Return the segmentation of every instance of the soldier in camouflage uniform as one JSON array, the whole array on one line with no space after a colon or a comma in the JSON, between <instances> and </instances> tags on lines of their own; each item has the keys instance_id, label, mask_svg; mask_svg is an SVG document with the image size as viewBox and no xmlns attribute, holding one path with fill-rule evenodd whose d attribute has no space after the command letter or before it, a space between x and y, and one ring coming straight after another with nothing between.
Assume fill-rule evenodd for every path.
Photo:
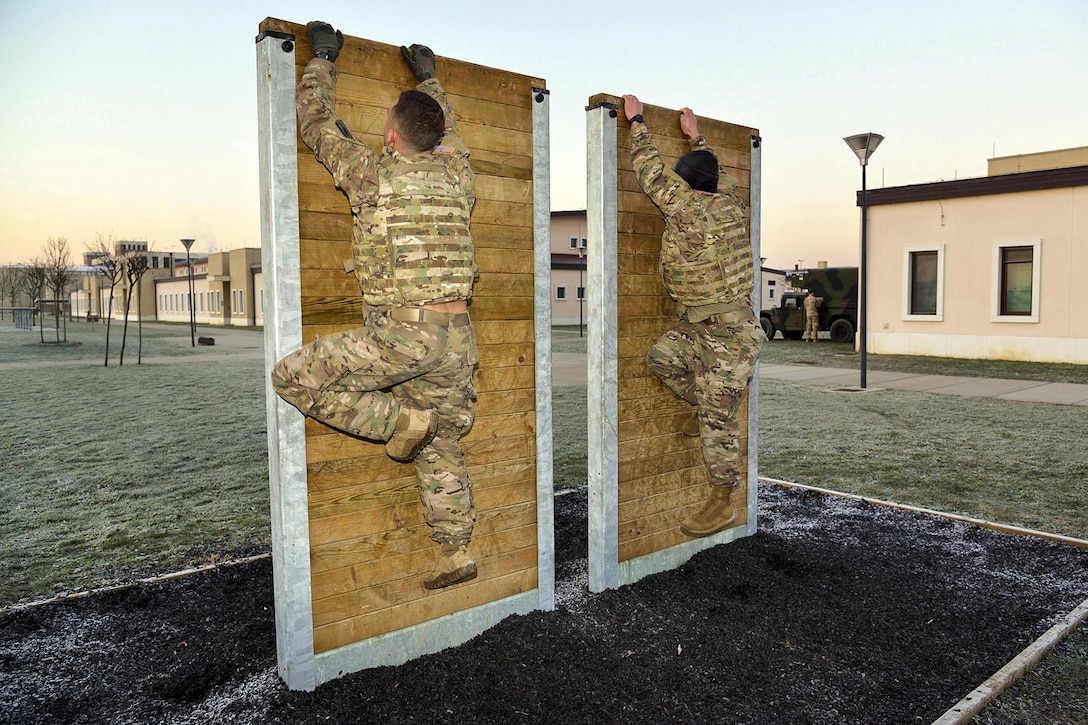
<instances>
[{"instance_id":1,"label":"soldier in camouflage uniform","mask_svg":"<svg viewBox=\"0 0 1088 725\"><path fill-rule=\"evenodd\" d=\"M818 338L819 324L818 308L823 304L823 298L817 297L812 290L809 290L803 302L805 319L805 341L816 342Z\"/></svg>"},{"instance_id":2,"label":"soldier in camouflage uniform","mask_svg":"<svg viewBox=\"0 0 1088 725\"><path fill-rule=\"evenodd\" d=\"M414 462L423 515L440 550L434 573L424 578L424 587L434 589L474 579L478 570L467 549L475 522L472 487L459 441L473 425L475 394L471 376L478 361L475 334L468 312L476 270L468 222L475 200L475 185L468 152L435 71L435 55L423 45L400 49L420 84L403 93L386 117L383 151L379 154L354 137L334 112L337 69L333 64L343 45L343 36L326 23L313 22L307 25L313 53L298 87L297 109L302 137L350 202L354 219L353 264L364 302L364 323L360 329L322 337L279 361L271 374L276 392L306 415L345 433L385 444L389 457Z\"/></svg>"},{"instance_id":3,"label":"soldier in camouflage uniform","mask_svg":"<svg viewBox=\"0 0 1088 725\"><path fill-rule=\"evenodd\" d=\"M746 478L736 412L754 371L755 360L765 338L750 299L754 284L753 257L747 232L744 203L722 171L705 138L698 132L696 116L690 109L682 109L679 123L693 150L679 160L674 171L666 168L642 119L642 104L634 95L624 95L624 112L631 126L632 163L641 187L663 214L665 222L660 261L661 276L666 290L678 304L679 321L653 345L647 356L648 365L675 394L696 407L698 430L688 433L700 436L710 487L704 506L680 524L682 533L698 538L721 531L737 518L729 495Z\"/></svg>"}]
</instances>

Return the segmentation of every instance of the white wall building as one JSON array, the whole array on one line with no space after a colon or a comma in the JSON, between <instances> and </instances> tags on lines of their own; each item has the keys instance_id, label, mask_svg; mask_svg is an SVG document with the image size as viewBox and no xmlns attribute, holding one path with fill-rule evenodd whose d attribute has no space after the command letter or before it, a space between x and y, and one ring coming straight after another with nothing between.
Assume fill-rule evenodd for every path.
<instances>
[{"instance_id":1,"label":"white wall building","mask_svg":"<svg viewBox=\"0 0 1088 725\"><path fill-rule=\"evenodd\" d=\"M869 190L868 350L875 353L904 354L1088 364L1088 316L1084 312L1081 277L1088 266L1088 147L991 160L988 177Z\"/></svg>"}]
</instances>

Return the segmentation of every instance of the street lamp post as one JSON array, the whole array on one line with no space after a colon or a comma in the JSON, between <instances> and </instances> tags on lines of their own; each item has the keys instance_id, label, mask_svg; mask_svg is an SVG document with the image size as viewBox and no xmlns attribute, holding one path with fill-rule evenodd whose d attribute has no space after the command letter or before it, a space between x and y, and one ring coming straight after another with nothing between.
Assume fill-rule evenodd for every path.
<instances>
[{"instance_id":1,"label":"street lamp post","mask_svg":"<svg viewBox=\"0 0 1088 725\"><path fill-rule=\"evenodd\" d=\"M860 388L865 389L867 385L867 278L867 210L866 187L866 169L868 159L880 144L884 137L874 133L863 133L843 138L859 159L862 172L861 207L862 212L861 227L861 251L859 281L859 293L858 328L860 360Z\"/></svg>"},{"instance_id":2,"label":"street lamp post","mask_svg":"<svg viewBox=\"0 0 1088 725\"><path fill-rule=\"evenodd\" d=\"M195 347L195 309L193 305L193 298L194 294L193 285L193 273L190 252L191 247L196 239L180 239L185 248L187 255L188 279L188 303L190 314L191 342L192 347Z\"/></svg>"}]
</instances>

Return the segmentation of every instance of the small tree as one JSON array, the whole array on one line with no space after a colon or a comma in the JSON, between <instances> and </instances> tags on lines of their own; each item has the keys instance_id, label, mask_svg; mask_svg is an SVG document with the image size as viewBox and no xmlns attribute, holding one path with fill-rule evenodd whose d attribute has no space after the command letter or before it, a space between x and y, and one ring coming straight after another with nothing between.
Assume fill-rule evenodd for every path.
<instances>
[{"instance_id":1,"label":"small tree","mask_svg":"<svg viewBox=\"0 0 1088 725\"><path fill-rule=\"evenodd\" d=\"M39 257L35 257L26 268L26 288L30 293L38 308L40 335L40 340L44 344L44 321L41 314L41 301L48 276L48 268L45 262Z\"/></svg>"},{"instance_id":2,"label":"small tree","mask_svg":"<svg viewBox=\"0 0 1088 725\"><path fill-rule=\"evenodd\" d=\"M35 296L34 287L34 283L30 276L26 265L20 265L17 269L16 283L11 292L12 307L17 306L19 301L27 298L32 305Z\"/></svg>"},{"instance_id":3,"label":"small tree","mask_svg":"<svg viewBox=\"0 0 1088 725\"><path fill-rule=\"evenodd\" d=\"M14 266L6 265L0 268L0 299L11 298L11 308L16 306L15 299L18 285L20 284L18 269ZM0 320L4 319L5 315L3 309L0 307Z\"/></svg>"},{"instance_id":4,"label":"small tree","mask_svg":"<svg viewBox=\"0 0 1088 725\"><path fill-rule=\"evenodd\" d=\"M54 302L54 315L56 326L56 341L61 343L61 301L66 293L73 278L71 270L71 256L67 240L63 238L51 238L47 240L44 250L44 263L46 267L46 284L51 291ZM65 323L64 336L64 341L67 341Z\"/></svg>"},{"instance_id":5,"label":"small tree","mask_svg":"<svg viewBox=\"0 0 1088 725\"><path fill-rule=\"evenodd\" d=\"M149 256L144 253L131 253L125 259L127 277L129 282L129 289L130 297L134 283L136 291L138 322L138 350L137 365L142 364L142 312L140 308L142 301L142 280L149 268ZM127 326L127 311L126 313L126 328ZM122 356L124 347L122 345Z\"/></svg>"},{"instance_id":6,"label":"small tree","mask_svg":"<svg viewBox=\"0 0 1088 725\"><path fill-rule=\"evenodd\" d=\"M105 279L109 281L109 287L108 308L106 316L105 367L108 365L112 311L116 287L124 277L124 271L121 258L114 253L114 244L111 235L104 235L97 233L94 245L90 248L95 259L95 265Z\"/></svg>"}]
</instances>

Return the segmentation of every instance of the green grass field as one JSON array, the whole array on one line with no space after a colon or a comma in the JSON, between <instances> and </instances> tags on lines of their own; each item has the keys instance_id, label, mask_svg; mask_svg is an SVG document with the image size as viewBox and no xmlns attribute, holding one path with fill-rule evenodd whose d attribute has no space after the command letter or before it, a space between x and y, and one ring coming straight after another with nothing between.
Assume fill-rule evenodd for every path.
<instances>
[{"instance_id":1,"label":"green grass field","mask_svg":"<svg viewBox=\"0 0 1088 725\"><path fill-rule=\"evenodd\" d=\"M0 607L269 550L269 528L263 361L252 355L232 356L222 348L192 348L187 326L144 325L143 365L136 365L135 330L131 328L124 368L116 365L121 326L112 328L110 366L104 366L104 326L70 322L67 345L40 344L38 332L0 331L0 367L6 384L0 424L0 570ZM1076 537L1088 538L1088 447L1083 444L1085 408L888 391L847 396L798 383L764 380L760 387L759 467L761 475ZM1037 669L979 718L978 722L1088 722L1088 637L1083 626ZM1088 367L869 356L870 369L1087 383ZM554 390L555 487L585 486L585 386L564 386ZM857 367L857 357L845 346L775 340L764 347L764 362ZM583 352L589 339L568 328L555 331L554 351Z\"/></svg>"}]
</instances>

